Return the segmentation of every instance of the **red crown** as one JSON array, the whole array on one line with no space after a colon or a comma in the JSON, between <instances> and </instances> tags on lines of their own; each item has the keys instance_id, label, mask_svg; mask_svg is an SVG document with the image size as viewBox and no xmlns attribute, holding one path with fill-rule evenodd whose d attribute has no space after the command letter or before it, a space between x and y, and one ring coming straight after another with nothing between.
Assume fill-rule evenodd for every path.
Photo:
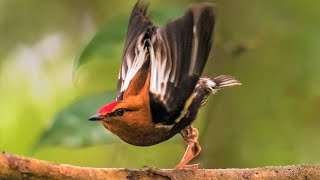
<instances>
[{"instance_id":1,"label":"red crown","mask_svg":"<svg viewBox=\"0 0 320 180\"><path fill-rule=\"evenodd\" d=\"M105 114L111 112L112 112L112 111L114 108L118 103L117 101L113 102L112 102L108 104L101 108L98 112L100 114Z\"/></svg>"}]
</instances>

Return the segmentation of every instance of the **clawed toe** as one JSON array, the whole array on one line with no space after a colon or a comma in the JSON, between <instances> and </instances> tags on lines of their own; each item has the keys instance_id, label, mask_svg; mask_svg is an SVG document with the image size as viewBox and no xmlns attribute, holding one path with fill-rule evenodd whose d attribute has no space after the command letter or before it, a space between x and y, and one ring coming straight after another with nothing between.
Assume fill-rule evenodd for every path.
<instances>
[{"instance_id":1,"label":"clawed toe","mask_svg":"<svg viewBox=\"0 0 320 180\"><path fill-rule=\"evenodd\" d=\"M197 169L202 168L202 165L199 163L195 164L185 165L184 166L177 168L174 169L178 170L182 169L191 170L199 170Z\"/></svg>"},{"instance_id":2,"label":"clawed toe","mask_svg":"<svg viewBox=\"0 0 320 180\"><path fill-rule=\"evenodd\" d=\"M172 180L177 180L176 176L175 175L174 170L165 170L153 167L149 167L147 170L147 172L151 172L150 173L165 177L166 177Z\"/></svg>"}]
</instances>

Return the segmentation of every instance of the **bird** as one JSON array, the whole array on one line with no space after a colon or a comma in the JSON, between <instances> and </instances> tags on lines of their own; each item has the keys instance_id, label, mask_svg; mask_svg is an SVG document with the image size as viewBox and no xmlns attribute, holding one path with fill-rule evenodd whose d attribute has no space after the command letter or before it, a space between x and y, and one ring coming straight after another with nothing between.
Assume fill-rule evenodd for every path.
<instances>
[{"instance_id":1,"label":"bird","mask_svg":"<svg viewBox=\"0 0 320 180\"><path fill-rule=\"evenodd\" d=\"M168 21L161 28L154 25L148 13L149 4L143 1L138 0L132 10L129 21L117 86L116 100L107 104L98 110L96 114L88 119L92 121L98 121L108 130L127 143L136 146L151 146L165 141L180 133L187 144L186 150L181 162L177 164L173 170L188 169L195 169L199 166L188 165L190 161L200 153L201 147L198 141L199 132L193 125L200 108L206 103L210 95L225 87L242 85L237 79L229 75L221 75L214 78L202 77L202 73L211 50L213 42L216 19L215 5L211 3L199 3L191 5L181 17Z\"/></svg>"}]
</instances>

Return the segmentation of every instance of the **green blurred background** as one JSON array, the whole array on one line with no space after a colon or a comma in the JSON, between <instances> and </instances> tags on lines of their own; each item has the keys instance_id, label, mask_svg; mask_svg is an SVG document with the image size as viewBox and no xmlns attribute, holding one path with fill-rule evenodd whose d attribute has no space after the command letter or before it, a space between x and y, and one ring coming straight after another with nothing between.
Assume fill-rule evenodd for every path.
<instances>
[{"instance_id":1,"label":"green blurred background","mask_svg":"<svg viewBox=\"0 0 320 180\"><path fill-rule=\"evenodd\" d=\"M305 163L312 164L320 164L320 122L319 118L320 96L320 2L308 0L304 1L296 0L215 0L218 7L218 20L215 37L215 47L206 67L204 75L212 77L221 74L235 75L244 84L240 87L227 89L210 98L209 102L202 110L196 123L201 135L202 154L192 162L200 162L207 168L246 167L297 164ZM0 149L12 153L60 163L66 163L83 166L139 168L145 165L170 168L180 161L186 146L182 140L169 141L150 147L135 147L119 141L107 144L78 148L69 148L61 146L43 146L35 148L44 131L49 127L55 115L77 99L97 94L115 89L128 18L135 1L76 0L62 1L44 1L0 0L0 115ZM152 16L160 26L166 18L181 15L190 3L200 1L152 0L150 8ZM98 50L93 44L92 53L87 56L88 63L74 70L74 62L97 31L108 35L98 38L97 44L101 43ZM87 117L83 117L77 121L87 121ZM85 127L79 131L86 131Z\"/></svg>"}]
</instances>

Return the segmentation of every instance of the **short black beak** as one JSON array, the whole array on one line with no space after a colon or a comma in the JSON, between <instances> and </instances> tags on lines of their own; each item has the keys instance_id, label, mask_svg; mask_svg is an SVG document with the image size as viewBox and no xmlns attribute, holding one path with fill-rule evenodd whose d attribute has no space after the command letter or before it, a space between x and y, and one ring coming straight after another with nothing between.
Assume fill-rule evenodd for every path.
<instances>
[{"instance_id":1,"label":"short black beak","mask_svg":"<svg viewBox=\"0 0 320 180\"><path fill-rule=\"evenodd\" d=\"M99 121L104 119L104 116L102 115L97 114L89 118L90 121Z\"/></svg>"}]
</instances>

